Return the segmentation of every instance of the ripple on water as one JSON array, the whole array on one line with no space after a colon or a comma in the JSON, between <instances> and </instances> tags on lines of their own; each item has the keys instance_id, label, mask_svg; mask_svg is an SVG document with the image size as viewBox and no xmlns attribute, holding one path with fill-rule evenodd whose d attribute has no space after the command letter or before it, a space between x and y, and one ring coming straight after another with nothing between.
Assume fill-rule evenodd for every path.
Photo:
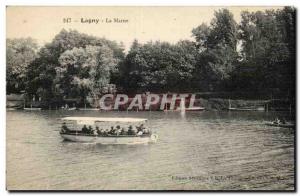
<instances>
[{"instance_id":1,"label":"ripple on water","mask_svg":"<svg viewBox=\"0 0 300 196\"><path fill-rule=\"evenodd\" d=\"M67 111L42 111L32 112L15 111L7 113L7 189L106 189L130 189L187 190L191 189L204 190L263 190L294 189L294 131L265 126L263 122L271 119L278 114L252 113L205 112L195 113L188 113L183 117L177 113L149 112L109 112L101 113L97 112ZM75 143L62 141L57 131L60 125L57 124L57 118L72 116L127 116L148 118L152 128L159 136L158 142L154 144L129 146L123 145L118 146ZM174 180L175 176L188 178L181 180ZM219 179L220 176L227 179Z\"/></svg>"}]
</instances>

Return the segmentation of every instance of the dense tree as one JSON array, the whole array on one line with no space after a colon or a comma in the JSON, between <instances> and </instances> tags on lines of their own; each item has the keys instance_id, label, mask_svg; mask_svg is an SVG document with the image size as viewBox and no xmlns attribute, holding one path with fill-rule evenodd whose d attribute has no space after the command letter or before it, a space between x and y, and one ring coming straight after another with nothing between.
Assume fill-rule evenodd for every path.
<instances>
[{"instance_id":1,"label":"dense tree","mask_svg":"<svg viewBox=\"0 0 300 196\"><path fill-rule=\"evenodd\" d=\"M285 8L282 10L268 10L264 12L259 11L250 13L248 12L242 12L242 20L240 24L240 39L242 43L242 48L241 52L242 56L242 63L235 77L240 79L236 83L240 85L240 88L245 85L253 90L262 89L270 92L282 90L287 92L292 90L295 79L295 10L292 8Z\"/></svg>"},{"instance_id":2,"label":"dense tree","mask_svg":"<svg viewBox=\"0 0 300 196\"><path fill-rule=\"evenodd\" d=\"M71 53L76 56L76 54L80 61L79 56L83 54L87 55L86 52L90 54L92 53L92 51L88 52L86 51L90 49L93 50L91 46L95 46L103 52L98 54L101 56L109 51L110 58L114 58L116 62L120 62L124 58L124 54L122 46L112 41L107 40L103 38L99 38L85 34L80 33L74 30L67 31L63 29L59 34L55 36L51 43L45 45L39 52L39 58L37 58L30 64L29 68L28 77L28 81L26 87L26 92L30 95L37 95L41 97L45 100L49 100L55 98L59 99L73 95L74 89L68 88L60 88L58 83L64 81L58 80L57 72L61 67L62 59L60 63L61 54L65 53L64 55L71 55ZM103 83L108 81L97 81L96 86ZM100 80L97 74L101 73L97 73L92 76ZM101 59L105 64L106 62L105 57L97 59ZM113 73L117 71L114 69L109 70ZM60 86L67 86L68 83L66 83ZM82 85L79 81L78 86ZM83 52L82 54L79 52ZM90 46L87 48L85 47ZM64 52L68 51L67 53Z\"/></svg>"},{"instance_id":3,"label":"dense tree","mask_svg":"<svg viewBox=\"0 0 300 196\"><path fill-rule=\"evenodd\" d=\"M296 13L294 8L286 7L282 9L253 12L241 12L241 22L237 24L228 9L222 9L215 12L214 17L209 24L202 24L192 30L195 41L182 40L174 44L159 41L142 44L135 40L125 57L123 45L103 38L99 38L78 32L73 30L67 31L63 29L52 41L38 50L37 44L31 38L7 40L7 93L19 93L24 90L30 99L36 95L46 101L59 100L66 98L77 98L96 97L105 92L108 86L115 83L119 91L134 93L147 91L156 92L166 92L171 91L180 92L219 91L250 91L254 94L263 91L270 94L278 92L286 96L293 97L295 92L295 70L296 60L295 56L296 44Z\"/></svg>"},{"instance_id":4,"label":"dense tree","mask_svg":"<svg viewBox=\"0 0 300 196\"><path fill-rule=\"evenodd\" d=\"M222 9L216 12L215 11L215 16L211 22L210 26L203 24L192 30L193 36L195 37L199 52L198 60L194 77L194 81L199 81L195 84L195 88L202 90L219 90L222 88L226 87L226 85L230 79L232 71L234 70L238 60L237 45L238 40L237 37L237 24L234 19L232 14L226 9Z\"/></svg>"},{"instance_id":5,"label":"dense tree","mask_svg":"<svg viewBox=\"0 0 300 196\"><path fill-rule=\"evenodd\" d=\"M84 48L73 48L72 50L68 50L61 54L59 60L60 66L56 68L56 75L55 86L57 91L69 98L82 96L80 97L84 98L88 95L95 97L103 92L104 89L109 85L110 81L110 74L115 68L118 61L114 58L112 50L107 46L92 46L88 45Z\"/></svg>"},{"instance_id":6,"label":"dense tree","mask_svg":"<svg viewBox=\"0 0 300 196\"><path fill-rule=\"evenodd\" d=\"M133 91L137 90L142 91L165 91L188 90L190 86L190 82L195 65L197 52L195 44L189 41L181 41L174 45L164 42L150 42L143 45L140 44L135 40L130 50L121 69L123 73L124 79L123 81L127 91Z\"/></svg>"},{"instance_id":7,"label":"dense tree","mask_svg":"<svg viewBox=\"0 0 300 196\"><path fill-rule=\"evenodd\" d=\"M36 41L30 38L20 38L18 39L7 39L6 56L7 67L6 71L7 87L7 93L20 93L20 91L24 90L25 87L26 75L28 69L28 65L37 57L37 51L38 47Z\"/></svg>"},{"instance_id":8,"label":"dense tree","mask_svg":"<svg viewBox=\"0 0 300 196\"><path fill-rule=\"evenodd\" d=\"M295 97L296 73L296 12L295 8L291 7L286 7L282 10L277 10L276 19L279 25L279 30L282 35L282 40L285 44L288 50L285 56L284 57L283 65L281 69L282 73L282 80L280 84L281 91L283 91L289 95L287 96Z\"/></svg>"}]
</instances>

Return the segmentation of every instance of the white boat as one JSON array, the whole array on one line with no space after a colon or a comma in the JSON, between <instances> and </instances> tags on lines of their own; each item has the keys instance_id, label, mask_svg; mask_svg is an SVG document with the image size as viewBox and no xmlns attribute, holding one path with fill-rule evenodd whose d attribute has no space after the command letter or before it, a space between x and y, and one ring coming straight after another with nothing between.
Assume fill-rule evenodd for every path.
<instances>
[{"instance_id":1,"label":"white boat","mask_svg":"<svg viewBox=\"0 0 300 196\"><path fill-rule=\"evenodd\" d=\"M186 112L199 111L203 111L206 109L203 107L190 107L188 108L183 108L185 109L178 108L175 110L164 110L164 112L171 112L169 111L176 112Z\"/></svg>"},{"instance_id":2,"label":"white boat","mask_svg":"<svg viewBox=\"0 0 300 196\"><path fill-rule=\"evenodd\" d=\"M68 108L65 110L71 110L69 111L76 110L78 109L75 107L71 107L73 108Z\"/></svg>"},{"instance_id":3,"label":"white boat","mask_svg":"<svg viewBox=\"0 0 300 196\"><path fill-rule=\"evenodd\" d=\"M185 111L202 111L206 109L203 107L191 107L189 108L185 108Z\"/></svg>"},{"instance_id":4,"label":"white boat","mask_svg":"<svg viewBox=\"0 0 300 196\"><path fill-rule=\"evenodd\" d=\"M62 110L66 110L70 111L77 110L77 108L75 107L61 107Z\"/></svg>"},{"instance_id":5,"label":"white boat","mask_svg":"<svg viewBox=\"0 0 300 196\"><path fill-rule=\"evenodd\" d=\"M11 111L17 110L17 108L6 108L6 110Z\"/></svg>"},{"instance_id":6,"label":"white boat","mask_svg":"<svg viewBox=\"0 0 300 196\"><path fill-rule=\"evenodd\" d=\"M233 111L265 111L265 108L263 107L247 108L237 108L229 107L228 110Z\"/></svg>"},{"instance_id":7,"label":"white boat","mask_svg":"<svg viewBox=\"0 0 300 196\"><path fill-rule=\"evenodd\" d=\"M108 144L128 144L126 145L135 144L143 144L157 141L158 137L157 135L150 132L147 134L137 134L131 135L125 134L126 135L115 134L117 135L111 134L103 134L92 133L88 134L81 131L82 126L86 125L96 127L101 127L101 129L109 128L112 124L112 123L120 125L124 128L133 124L139 125L147 122L147 119L139 118L109 118L87 117L66 117L61 120L68 125L67 126L71 127L70 131L65 132L61 131L60 133L61 137L68 141L79 142L91 143Z\"/></svg>"},{"instance_id":8,"label":"white boat","mask_svg":"<svg viewBox=\"0 0 300 196\"><path fill-rule=\"evenodd\" d=\"M87 111L100 111L100 109L98 108L78 108L78 110Z\"/></svg>"},{"instance_id":9,"label":"white boat","mask_svg":"<svg viewBox=\"0 0 300 196\"><path fill-rule=\"evenodd\" d=\"M247 107L243 107L239 108L231 107L231 103L229 98L229 105L228 110L231 111L265 111L265 107L263 106L259 106Z\"/></svg>"},{"instance_id":10,"label":"white boat","mask_svg":"<svg viewBox=\"0 0 300 196\"><path fill-rule=\"evenodd\" d=\"M24 110L34 111L43 109L41 108L24 108Z\"/></svg>"},{"instance_id":11,"label":"white boat","mask_svg":"<svg viewBox=\"0 0 300 196\"><path fill-rule=\"evenodd\" d=\"M183 97L180 102L180 106L178 107L176 108L178 109L171 110L165 109L164 112L168 112L171 111L175 112L179 112L183 113L191 111L202 111L206 109L203 107L195 107L197 106L191 107L185 107L185 101Z\"/></svg>"},{"instance_id":12,"label":"white boat","mask_svg":"<svg viewBox=\"0 0 300 196\"><path fill-rule=\"evenodd\" d=\"M103 136L91 135L71 134L65 134L61 133L61 136L66 140L67 140L75 142L96 143L103 144L128 144L126 145L135 144L143 144L147 143L154 142L157 140L157 136L154 134L153 134L149 136Z\"/></svg>"}]
</instances>

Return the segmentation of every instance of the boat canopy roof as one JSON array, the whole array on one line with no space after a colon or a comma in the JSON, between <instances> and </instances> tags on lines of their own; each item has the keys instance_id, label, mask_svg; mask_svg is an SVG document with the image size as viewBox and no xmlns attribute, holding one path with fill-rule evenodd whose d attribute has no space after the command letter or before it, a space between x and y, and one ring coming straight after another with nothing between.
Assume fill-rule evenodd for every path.
<instances>
[{"instance_id":1,"label":"boat canopy roof","mask_svg":"<svg viewBox=\"0 0 300 196\"><path fill-rule=\"evenodd\" d=\"M139 118L118 118L98 117L64 117L66 118L62 118L62 120L67 121L77 121L77 123L81 124L85 123L85 122L89 124L88 122L107 122L120 122L118 123L125 122L123 123L130 122L142 122L147 121L147 119Z\"/></svg>"}]
</instances>

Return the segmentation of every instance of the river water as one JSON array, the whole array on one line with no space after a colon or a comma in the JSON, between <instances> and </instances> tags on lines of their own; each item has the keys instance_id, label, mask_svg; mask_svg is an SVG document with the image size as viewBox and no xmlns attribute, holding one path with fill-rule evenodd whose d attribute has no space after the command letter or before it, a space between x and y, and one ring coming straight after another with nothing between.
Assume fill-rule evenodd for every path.
<instances>
[{"instance_id":1,"label":"river water","mask_svg":"<svg viewBox=\"0 0 300 196\"><path fill-rule=\"evenodd\" d=\"M6 137L7 152L6 156L7 180L7 189L12 190L133 190L294 190L294 130L265 126L264 122L280 115L289 118L289 114L280 113L250 112L194 112L183 115L176 112L111 112L77 111L7 111L7 124ZM149 119L149 124L153 131L159 135L158 141L154 144L142 145L106 145L66 142L60 136L58 131L61 125L57 119L66 116L129 117L141 117Z\"/></svg>"}]
</instances>

